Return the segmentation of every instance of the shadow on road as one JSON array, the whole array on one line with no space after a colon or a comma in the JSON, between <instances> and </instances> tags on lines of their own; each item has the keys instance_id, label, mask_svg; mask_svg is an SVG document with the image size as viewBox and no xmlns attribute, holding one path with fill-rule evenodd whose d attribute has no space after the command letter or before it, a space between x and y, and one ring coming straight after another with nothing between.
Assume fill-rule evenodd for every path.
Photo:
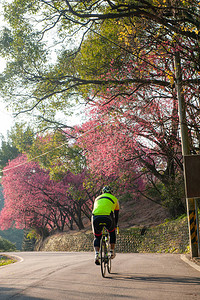
<instances>
[{"instance_id":1,"label":"shadow on road","mask_svg":"<svg viewBox=\"0 0 200 300\"><path fill-rule=\"evenodd\" d=\"M0 300L4 300L14 298L14 299L27 300L27 299L30 300L46 300L43 298L41 298L29 296L21 294L22 291L18 289L13 288L9 288L3 287L0 286Z\"/></svg>"},{"instance_id":2,"label":"shadow on road","mask_svg":"<svg viewBox=\"0 0 200 300\"><path fill-rule=\"evenodd\" d=\"M136 281L151 282L168 283L178 283L187 284L200 285L200 278L198 277L183 277L173 276L175 277L169 276L150 276L152 275L144 276L136 276L133 274L114 273L112 273L106 277L107 279L118 280L130 281L128 280Z\"/></svg>"}]
</instances>

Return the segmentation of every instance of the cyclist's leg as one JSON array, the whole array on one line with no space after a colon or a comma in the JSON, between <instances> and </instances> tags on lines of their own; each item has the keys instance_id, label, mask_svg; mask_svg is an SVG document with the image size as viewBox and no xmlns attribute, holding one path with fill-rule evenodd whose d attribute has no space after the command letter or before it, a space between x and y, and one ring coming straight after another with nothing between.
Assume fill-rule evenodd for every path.
<instances>
[{"instance_id":1,"label":"cyclist's leg","mask_svg":"<svg viewBox=\"0 0 200 300\"><path fill-rule=\"evenodd\" d=\"M98 250L99 251L101 236L102 238L102 228L103 226L99 224L102 223L102 216L93 216L92 221L92 227L94 235L94 246L95 250Z\"/></svg>"},{"instance_id":2,"label":"cyclist's leg","mask_svg":"<svg viewBox=\"0 0 200 300\"><path fill-rule=\"evenodd\" d=\"M110 227L108 231L109 231L110 238L111 254L111 258L114 258L116 255L114 251L115 250L116 238L115 223L114 219L112 217L112 222Z\"/></svg>"},{"instance_id":3,"label":"cyclist's leg","mask_svg":"<svg viewBox=\"0 0 200 300\"><path fill-rule=\"evenodd\" d=\"M100 241L102 236L102 232L103 226L102 224L107 224L105 225L107 229L111 228L112 222L112 218L111 220L110 216L99 215L97 216L93 216L93 223L92 221L93 227L93 232L95 236L94 243L94 247L100 247Z\"/></svg>"},{"instance_id":4,"label":"cyclist's leg","mask_svg":"<svg viewBox=\"0 0 200 300\"><path fill-rule=\"evenodd\" d=\"M92 219L92 227L94 235L94 242L93 242L95 253L95 264L99 265L100 263L99 259L99 255L100 243L102 235L102 225L98 224L102 222L101 217L102 216L93 216Z\"/></svg>"},{"instance_id":5,"label":"cyclist's leg","mask_svg":"<svg viewBox=\"0 0 200 300\"><path fill-rule=\"evenodd\" d=\"M114 249L115 251L116 237L115 229L113 229L113 230L109 232L110 236L110 240L111 252L111 258L114 258L116 255Z\"/></svg>"}]
</instances>

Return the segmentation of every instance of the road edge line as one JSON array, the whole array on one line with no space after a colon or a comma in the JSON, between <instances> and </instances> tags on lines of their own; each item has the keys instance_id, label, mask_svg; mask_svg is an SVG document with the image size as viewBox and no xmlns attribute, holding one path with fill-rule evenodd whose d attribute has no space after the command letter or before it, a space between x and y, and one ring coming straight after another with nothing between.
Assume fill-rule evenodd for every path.
<instances>
[{"instance_id":1,"label":"road edge line","mask_svg":"<svg viewBox=\"0 0 200 300\"><path fill-rule=\"evenodd\" d=\"M181 254L181 259L192 267L196 269L196 270L200 272L200 266L199 266L193 262L188 259L185 255Z\"/></svg>"}]
</instances>

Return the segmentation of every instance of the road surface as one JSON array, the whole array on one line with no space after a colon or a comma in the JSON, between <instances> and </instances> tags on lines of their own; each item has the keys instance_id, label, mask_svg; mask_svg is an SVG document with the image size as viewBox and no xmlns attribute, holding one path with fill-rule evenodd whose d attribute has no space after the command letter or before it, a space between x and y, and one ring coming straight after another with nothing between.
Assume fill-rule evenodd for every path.
<instances>
[{"instance_id":1,"label":"road surface","mask_svg":"<svg viewBox=\"0 0 200 300\"><path fill-rule=\"evenodd\" d=\"M191 300L200 299L200 272L182 260L180 255L164 254L118 254L113 261L112 272L107 278L102 278L100 272L100 267L94 264L94 253L44 252L19 252L14 254L21 258L19 262L6 266L0 267L0 300L12 299L21 300L32 300L41 299L58 300L91 299L98 300L123 299L152 300Z\"/></svg>"}]
</instances>

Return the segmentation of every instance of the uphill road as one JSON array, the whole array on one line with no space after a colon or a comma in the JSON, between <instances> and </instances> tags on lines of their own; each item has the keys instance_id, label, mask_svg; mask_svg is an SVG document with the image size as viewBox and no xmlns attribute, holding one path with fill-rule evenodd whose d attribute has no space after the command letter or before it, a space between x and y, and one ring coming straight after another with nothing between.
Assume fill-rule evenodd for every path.
<instances>
[{"instance_id":1,"label":"uphill road","mask_svg":"<svg viewBox=\"0 0 200 300\"><path fill-rule=\"evenodd\" d=\"M117 253L116 258L112 262L112 274L106 274L106 279L101 276L100 267L94 264L94 253L82 252L19 252L17 253L5 253L8 255L17 256L19 262L5 266L0 267L0 300L14 299L19 300L34 300L38 299L61 300L70 299L68 300L80 299L109 300L115 299L160 300L195 300L200 299L200 269L194 267L186 262L180 254L151 254L131 253L127 254Z\"/></svg>"}]
</instances>

